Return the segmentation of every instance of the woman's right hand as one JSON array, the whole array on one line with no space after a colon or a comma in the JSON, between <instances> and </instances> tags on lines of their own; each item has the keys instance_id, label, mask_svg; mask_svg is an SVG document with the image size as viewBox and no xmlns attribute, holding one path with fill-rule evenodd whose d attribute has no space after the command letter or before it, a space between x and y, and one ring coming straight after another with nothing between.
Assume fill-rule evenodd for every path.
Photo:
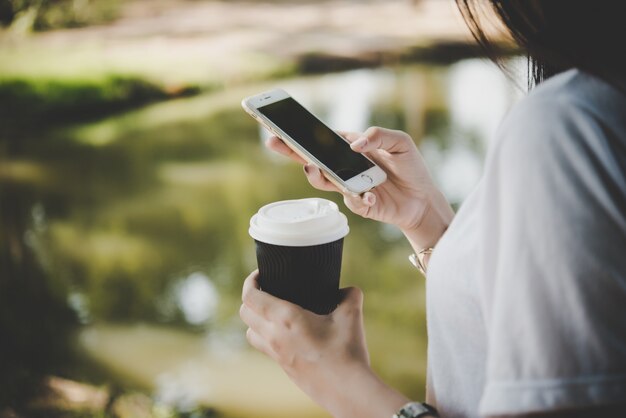
<instances>
[{"instance_id":1,"label":"woman's right hand","mask_svg":"<svg viewBox=\"0 0 626 418\"><path fill-rule=\"evenodd\" d=\"M419 247L433 246L439 238L453 217L453 212L448 203L433 183L422 157L410 136L404 132L376 127L371 127L362 134L343 132L339 133L350 143L353 150L366 155L382 168L387 173L387 181L360 196L339 189L324 176L320 169L311 164L308 164L277 137L272 137L266 142L269 148L290 158L304 165L305 173L312 186L320 190L343 193L345 205L355 213L364 217L398 226Z\"/></svg>"}]
</instances>

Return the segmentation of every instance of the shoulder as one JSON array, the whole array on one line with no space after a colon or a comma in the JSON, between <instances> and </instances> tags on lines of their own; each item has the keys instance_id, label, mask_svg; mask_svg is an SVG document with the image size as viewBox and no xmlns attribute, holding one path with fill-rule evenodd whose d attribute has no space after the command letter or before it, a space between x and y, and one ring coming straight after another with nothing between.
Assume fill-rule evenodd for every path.
<instances>
[{"instance_id":1,"label":"shoulder","mask_svg":"<svg viewBox=\"0 0 626 418\"><path fill-rule=\"evenodd\" d=\"M518 225L526 225L524 234L533 233L545 239L561 240L563 236L572 233L591 238L597 236L600 229L608 234L623 233L626 229L626 99L596 79L576 71L568 71L545 82L514 107L499 128L485 165L483 203L490 206L496 206L514 218ZM546 239L546 230L555 232Z\"/></svg>"},{"instance_id":2,"label":"shoulder","mask_svg":"<svg viewBox=\"0 0 626 418\"><path fill-rule=\"evenodd\" d=\"M494 415L580 408L587 405L610 404L623 400L626 388L624 347L625 323L614 319L625 313L626 265L626 132L623 99L597 80L576 72L567 72L539 86L513 109L501 126L487 164L480 197L479 230L479 260L481 297L488 338L486 382L481 403L482 415Z\"/></svg>"},{"instance_id":3,"label":"shoulder","mask_svg":"<svg viewBox=\"0 0 626 418\"><path fill-rule=\"evenodd\" d=\"M576 70L570 70L554 77L541 84L515 106L511 110L498 129L495 142L488 157L496 163L507 165L512 171L522 163L526 169L529 165L538 170L552 171L560 167L584 166L590 164L610 166L614 164L614 160L626 160L626 95L601 80ZM612 167L612 170L623 171L625 167Z\"/></svg>"},{"instance_id":4,"label":"shoulder","mask_svg":"<svg viewBox=\"0 0 626 418\"><path fill-rule=\"evenodd\" d=\"M545 81L536 87L514 107L506 119L504 123L512 123L532 117L541 120L549 119L555 116L567 116L573 113L610 124L617 124L621 121L624 129L623 118L626 114L626 94L615 87L596 77L576 69L572 69L559 74Z\"/></svg>"}]
</instances>

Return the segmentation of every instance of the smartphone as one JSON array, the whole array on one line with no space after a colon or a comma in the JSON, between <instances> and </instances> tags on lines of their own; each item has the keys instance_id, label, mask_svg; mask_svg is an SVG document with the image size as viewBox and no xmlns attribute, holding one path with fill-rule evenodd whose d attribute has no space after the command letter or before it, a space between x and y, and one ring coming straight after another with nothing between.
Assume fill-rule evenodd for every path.
<instances>
[{"instance_id":1,"label":"smartphone","mask_svg":"<svg viewBox=\"0 0 626 418\"><path fill-rule=\"evenodd\" d=\"M346 140L300 104L285 91L280 88L242 99L242 106L246 112L281 139L288 146L305 160L319 167L327 178L341 190L357 194L362 193L386 181L386 173L372 161L363 155L352 150Z\"/></svg>"}]
</instances>

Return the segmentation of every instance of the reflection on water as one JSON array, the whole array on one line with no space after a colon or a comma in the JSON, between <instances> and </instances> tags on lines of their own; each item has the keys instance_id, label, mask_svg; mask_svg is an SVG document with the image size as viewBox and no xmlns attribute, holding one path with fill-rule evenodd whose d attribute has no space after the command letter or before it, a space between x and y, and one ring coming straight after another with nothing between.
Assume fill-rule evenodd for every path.
<instances>
[{"instance_id":1,"label":"reflection on water","mask_svg":"<svg viewBox=\"0 0 626 418\"><path fill-rule=\"evenodd\" d=\"M284 373L261 354L247 349L241 332L212 332L207 335L190 333L164 327L142 324L120 326L104 325L91 326L81 333L80 342L97 362L105 366L121 379L150 385L157 401L174 406L183 411L193 409L198 403L214 406L219 411L225 411L226 416L275 417L301 416L305 417L326 416L305 397L291 382ZM216 347L213 341L218 341L228 346Z\"/></svg>"},{"instance_id":2,"label":"reflection on water","mask_svg":"<svg viewBox=\"0 0 626 418\"><path fill-rule=\"evenodd\" d=\"M245 345L243 326L237 317L242 280L255 267L254 246L247 233L249 217L269 201L316 196L331 198L343 206L337 195L311 190L299 167L268 153L259 143L259 127L239 107L240 98L273 86L257 85L205 96L160 104L92 124L56 132L45 138L21 139L18 146L4 138L8 155L2 162L0 200L21 202L32 211L30 223L24 230L29 247L33 248L48 280L83 324L77 342L95 365L108 371L108 378L122 385L145 388L159 401L187 411L197 404L211 405L226 416L326 416L293 387L277 366ZM417 140L434 177L453 203L459 204L479 180L487 139L517 94L496 68L479 60L467 60L448 67L402 67L394 69L361 70L316 77L288 80L278 83L336 129L361 131L373 124L406 131ZM405 259L410 249L396 229L349 215L351 234L346 238L342 282L365 289L366 325L373 366L381 376L413 398L422 399L425 371L425 338L423 282Z\"/></svg>"},{"instance_id":3,"label":"reflection on water","mask_svg":"<svg viewBox=\"0 0 626 418\"><path fill-rule=\"evenodd\" d=\"M175 292L179 307L188 323L194 325L199 325L204 323L215 316L219 299L219 295L215 286L207 276L200 272L194 272L179 282L175 288Z\"/></svg>"}]
</instances>

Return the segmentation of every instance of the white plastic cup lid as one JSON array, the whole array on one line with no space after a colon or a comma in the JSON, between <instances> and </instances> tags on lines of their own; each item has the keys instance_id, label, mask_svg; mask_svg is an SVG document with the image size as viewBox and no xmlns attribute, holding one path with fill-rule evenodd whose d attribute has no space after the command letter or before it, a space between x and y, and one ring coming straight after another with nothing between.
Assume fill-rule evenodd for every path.
<instances>
[{"instance_id":1,"label":"white plastic cup lid","mask_svg":"<svg viewBox=\"0 0 626 418\"><path fill-rule=\"evenodd\" d=\"M324 244L335 241L346 236L349 230L346 216L340 212L337 205L331 201L319 198L306 198L308 199L291 200L275 202L264 206L250 219L249 235L257 241L275 245L300 247Z\"/></svg>"}]
</instances>

